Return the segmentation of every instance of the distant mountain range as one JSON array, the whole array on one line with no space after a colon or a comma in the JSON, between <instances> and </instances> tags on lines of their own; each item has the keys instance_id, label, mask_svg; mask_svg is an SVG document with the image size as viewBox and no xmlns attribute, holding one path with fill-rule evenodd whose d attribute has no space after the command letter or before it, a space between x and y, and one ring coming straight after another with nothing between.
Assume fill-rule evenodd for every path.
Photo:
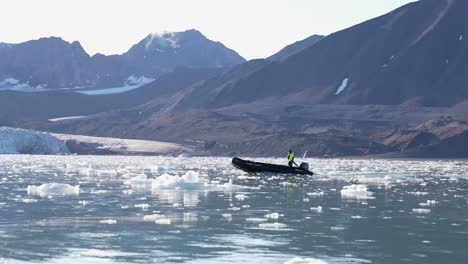
<instances>
[{"instance_id":1,"label":"distant mountain range","mask_svg":"<svg viewBox=\"0 0 468 264\"><path fill-rule=\"evenodd\" d=\"M197 30L189 30L182 32L155 34L151 34L132 47L125 54L107 56L100 54L89 56L78 42L69 43L57 37L43 38L18 44L0 44L0 89L26 90L31 91L48 89L85 87L92 88L116 87L130 85L139 80L153 80L173 70L177 67L206 68L220 68L233 66L246 61L241 56L221 43L209 40Z\"/></svg>"},{"instance_id":2,"label":"distant mountain range","mask_svg":"<svg viewBox=\"0 0 468 264\"><path fill-rule=\"evenodd\" d=\"M56 132L127 138L133 138L165 141L192 145L199 155L240 155L281 156L289 148L319 156L351 156L368 155L384 157L467 157L468 105L467 72L468 66L468 17L464 12L468 7L468 0L422 0L404 6L384 15L325 37L315 36L293 44L268 58L238 63L218 63L225 55L203 59L203 63L192 58L190 67L164 74L157 63L146 64L144 51L160 52L152 46L155 40L153 36L148 37L103 69L118 68L121 59L129 55L128 64L143 75L157 80L138 89L120 94L102 96L85 96L70 92L61 94L59 100L56 92L44 93L39 96L0 92L0 98L8 107L0 106L3 113L10 111L11 115L3 116L5 124ZM186 55L178 59L171 57L170 61L186 62L187 54L202 53L200 46L186 43L187 51L177 50ZM83 118L48 122L43 119L58 117L68 115L87 115ZM162 39L169 50L176 47L168 34ZM48 111L34 110L55 99L61 102L48 105ZM123 77L128 78L130 71L122 66ZM149 76L146 70L163 74ZM9 116L24 113L13 121ZM67 111L64 105L73 106L73 111ZM40 112L40 116L31 117Z\"/></svg>"}]
</instances>

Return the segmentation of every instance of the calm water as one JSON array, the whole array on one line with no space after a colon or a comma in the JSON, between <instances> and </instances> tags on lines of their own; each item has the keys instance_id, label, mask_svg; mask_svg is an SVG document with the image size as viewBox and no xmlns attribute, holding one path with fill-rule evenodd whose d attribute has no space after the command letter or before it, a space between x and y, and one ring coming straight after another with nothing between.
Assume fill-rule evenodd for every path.
<instances>
[{"instance_id":1,"label":"calm water","mask_svg":"<svg viewBox=\"0 0 468 264\"><path fill-rule=\"evenodd\" d=\"M468 162L349 160L307 160L318 176L250 175L234 169L227 158L102 157L90 156L0 156L0 263L262 263L468 263ZM263 161L285 163L283 159L271 159Z\"/></svg>"}]
</instances>

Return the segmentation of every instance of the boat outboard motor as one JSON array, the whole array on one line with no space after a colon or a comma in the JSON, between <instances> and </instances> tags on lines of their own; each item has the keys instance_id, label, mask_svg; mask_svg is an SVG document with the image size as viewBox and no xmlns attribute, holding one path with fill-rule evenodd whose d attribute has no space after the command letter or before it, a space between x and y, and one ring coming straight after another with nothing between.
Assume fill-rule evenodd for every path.
<instances>
[{"instance_id":1,"label":"boat outboard motor","mask_svg":"<svg viewBox=\"0 0 468 264\"><path fill-rule=\"evenodd\" d=\"M302 162L299 167L305 170L309 170L309 164L305 162Z\"/></svg>"}]
</instances>

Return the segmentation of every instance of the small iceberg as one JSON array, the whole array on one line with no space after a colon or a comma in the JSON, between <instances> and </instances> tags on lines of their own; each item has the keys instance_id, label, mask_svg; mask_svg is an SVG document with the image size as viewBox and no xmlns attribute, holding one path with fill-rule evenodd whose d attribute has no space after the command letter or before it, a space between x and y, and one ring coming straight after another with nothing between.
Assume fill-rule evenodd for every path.
<instances>
[{"instance_id":1,"label":"small iceberg","mask_svg":"<svg viewBox=\"0 0 468 264\"><path fill-rule=\"evenodd\" d=\"M28 195L34 195L42 197L55 196L62 196L79 195L80 189L80 185L74 186L68 184L54 183L46 183L48 184L43 184L39 186L30 185L27 187L27 191Z\"/></svg>"},{"instance_id":2,"label":"small iceberg","mask_svg":"<svg viewBox=\"0 0 468 264\"><path fill-rule=\"evenodd\" d=\"M374 199L373 194L372 192L368 191L367 187L366 185L358 184L354 184L352 185L346 186L345 185L341 191L341 197L345 199L352 199L359 200Z\"/></svg>"}]
</instances>

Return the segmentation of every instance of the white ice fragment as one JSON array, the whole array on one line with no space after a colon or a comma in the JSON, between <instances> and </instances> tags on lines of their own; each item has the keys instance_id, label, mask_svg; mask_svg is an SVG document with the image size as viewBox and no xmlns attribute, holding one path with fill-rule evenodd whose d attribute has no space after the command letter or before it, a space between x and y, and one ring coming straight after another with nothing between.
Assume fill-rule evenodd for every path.
<instances>
[{"instance_id":1,"label":"white ice fragment","mask_svg":"<svg viewBox=\"0 0 468 264\"><path fill-rule=\"evenodd\" d=\"M194 190L203 189L209 182L205 179L200 177L198 172L192 171L187 171L184 175L180 177L175 175L164 174L156 178L152 183L152 187L153 191L163 189L173 189Z\"/></svg>"},{"instance_id":2,"label":"white ice fragment","mask_svg":"<svg viewBox=\"0 0 468 264\"><path fill-rule=\"evenodd\" d=\"M245 195L241 194L237 194L236 196L235 194L235 198L240 201L242 201L248 199L249 197Z\"/></svg>"},{"instance_id":3,"label":"white ice fragment","mask_svg":"<svg viewBox=\"0 0 468 264\"><path fill-rule=\"evenodd\" d=\"M337 90L335 94L335 95L339 95L347 86L348 84L349 78L345 78L342 82L340 86Z\"/></svg>"},{"instance_id":4,"label":"white ice fragment","mask_svg":"<svg viewBox=\"0 0 468 264\"><path fill-rule=\"evenodd\" d=\"M137 204L133 206L136 208L140 208L144 210L146 210L151 206L148 204Z\"/></svg>"},{"instance_id":5,"label":"white ice fragment","mask_svg":"<svg viewBox=\"0 0 468 264\"><path fill-rule=\"evenodd\" d=\"M155 222L156 224L163 225L169 225L171 224L171 220L166 218L161 218L163 219L156 219Z\"/></svg>"},{"instance_id":6,"label":"white ice fragment","mask_svg":"<svg viewBox=\"0 0 468 264\"><path fill-rule=\"evenodd\" d=\"M464 40L463 39L463 35L460 35L459 38L460 41Z\"/></svg>"},{"instance_id":7,"label":"white ice fragment","mask_svg":"<svg viewBox=\"0 0 468 264\"><path fill-rule=\"evenodd\" d=\"M246 221L249 222L265 222L269 220L265 218L264 218L246 218Z\"/></svg>"},{"instance_id":8,"label":"white ice fragment","mask_svg":"<svg viewBox=\"0 0 468 264\"><path fill-rule=\"evenodd\" d=\"M165 216L163 215L157 214L153 214L151 215L146 215L143 217L143 221L148 222L155 222L156 220L165 218Z\"/></svg>"},{"instance_id":9,"label":"white ice fragment","mask_svg":"<svg viewBox=\"0 0 468 264\"><path fill-rule=\"evenodd\" d=\"M427 192L423 192L417 191L415 192L408 192L408 194L410 194L418 196L422 196L430 194Z\"/></svg>"},{"instance_id":10,"label":"white ice fragment","mask_svg":"<svg viewBox=\"0 0 468 264\"><path fill-rule=\"evenodd\" d=\"M335 231L340 231L345 230L345 227L339 226L334 226L330 227L330 230Z\"/></svg>"},{"instance_id":11,"label":"white ice fragment","mask_svg":"<svg viewBox=\"0 0 468 264\"><path fill-rule=\"evenodd\" d=\"M259 226L260 228L269 229L281 229L287 227L287 225L282 223L274 222L276 223L260 223Z\"/></svg>"},{"instance_id":12,"label":"white ice fragment","mask_svg":"<svg viewBox=\"0 0 468 264\"><path fill-rule=\"evenodd\" d=\"M432 211L430 209L418 208L414 209L412 209L413 214L414 213L421 214L428 214Z\"/></svg>"},{"instance_id":13,"label":"white ice fragment","mask_svg":"<svg viewBox=\"0 0 468 264\"><path fill-rule=\"evenodd\" d=\"M308 196L319 197L324 195L324 192L322 191L318 192L313 192L307 193Z\"/></svg>"},{"instance_id":14,"label":"white ice fragment","mask_svg":"<svg viewBox=\"0 0 468 264\"><path fill-rule=\"evenodd\" d=\"M43 184L39 186L30 185L27 187L27 191L28 195L36 195L41 197L60 196L75 195L79 195L80 187L79 185L75 186L69 185L70 184L52 183L46 183L48 184Z\"/></svg>"},{"instance_id":15,"label":"white ice fragment","mask_svg":"<svg viewBox=\"0 0 468 264\"><path fill-rule=\"evenodd\" d=\"M428 206L432 206L436 204L437 202L434 200L428 200L424 203L419 203L419 205L424 207Z\"/></svg>"},{"instance_id":16,"label":"white ice fragment","mask_svg":"<svg viewBox=\"0 0 468 264\"><path fill-rule=\"evenodd\" d=\"M232 221L232 215L230 214L225 214L227 213L223 214L222 213L222 217L226 219L228 221Z\"/></svg>"},{"instance_id":17,"label":"white ice fragment","mask_svg":"<svg viewBox=\"0 0 468 264\"><path fill-rule=\"evenodd\" d=\"M79 204L84 207L85 206L90 203L87 201L79 201Z\"/></svg>"},{"instance_id":18,"label":"white ice fragment","mask_svg":"<svg viewBox=\"0 0 468 264\"><path fill-rule=\"evenodd\" d=\"M117 220L111 219L106 219L108 220L103 220L99 221L100 223L105 224L110 224L108 225L112 224L116 224L117 222Z\"/></svg>"},{"instance_id":19,"label":"white ice fragment","mask_svg":"<svg viewBox=\"0 0 468 264\"><path fill-rule=\"evenodd\" d=\"M328 263L322 260L313 258L309 258L295 257L283 263L286 264L326 264Z\"/></svg>"},{"instance_id":20,"label":"white ice fragment","mask_svg":"<svg viewBox=\"0 0 468 264\"><path fill-rule=\"evenodd\" d=\"M278 219L280 216L280 214L276 213L269 213L268 215L267 213L264 217L268 219Z\"/></svg>"},{"instance_id":21,"label":"white ice fragment","mask_svg":"<svg viewBox=\"0 0 468 264\"><path fill-rule=\"evenodd\" d=\"M311 207L310 210L316 212L321 213L323 210L321 206L316 206L318 207Z\"/></svg>"},{"instance_id":22,"label":"white ice fragment","mask_svg":"<svg viewBox=\"0 0 468 264\"><path fill-rule=\"evenodd\" d=\"M373 194L373 193L367 190L367 186L366 185L358 184L354 184L352 185L346 186L345 185L341 191L341 197L345 199L354 199L359 200L374 199Z\"/></svg>"}]
</instances>

